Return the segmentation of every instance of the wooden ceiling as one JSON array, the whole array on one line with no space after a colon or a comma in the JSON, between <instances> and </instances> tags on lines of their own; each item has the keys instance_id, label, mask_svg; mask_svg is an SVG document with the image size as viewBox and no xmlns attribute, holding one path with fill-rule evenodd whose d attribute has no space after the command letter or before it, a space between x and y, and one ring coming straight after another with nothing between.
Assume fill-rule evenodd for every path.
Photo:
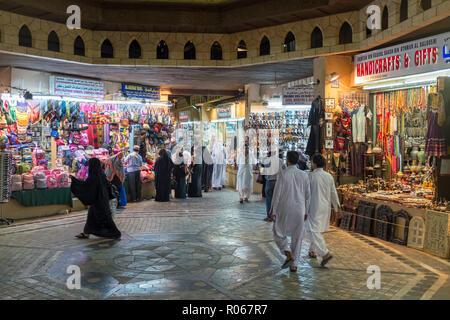
<instances>
[{"instance_id":1,"label":"wooden ceiling","mask_svg":"<svg viewBox=\"0 0 450 320\"><path fill-rule=\"evenodd\" d=\"M239 67L164 67L142 66L96 65L32 56L9 53L0 51L0 66L8 66L42 71L46 72L64 74L110 81L135 83L159 86L172 89L179 94L197 94L224 95L225 91L235 91L239 89L243 89L245 84L253 83L264 84L270 84L287 82L313 76L313 63L312 59L293 60L275 63L270 63Z\"/></svg>"},{"instance_id":2,"label":"wooden ceiling","mask_svg":"<svg viewBox=\"0 0 450 320\"><path fill-rule=\"evenodd\" d=\"M69 5L76 4L80 6L82 14L82 27L87 29L117 31L179 32L206 33L230 33L248 30L334 14L360 9L372 1L370 0L48 0L44 1L28 0L0 0L0 9L28 16L40 18L65 24L67 18L66 9Z\"/></svg>"}]
</instances>

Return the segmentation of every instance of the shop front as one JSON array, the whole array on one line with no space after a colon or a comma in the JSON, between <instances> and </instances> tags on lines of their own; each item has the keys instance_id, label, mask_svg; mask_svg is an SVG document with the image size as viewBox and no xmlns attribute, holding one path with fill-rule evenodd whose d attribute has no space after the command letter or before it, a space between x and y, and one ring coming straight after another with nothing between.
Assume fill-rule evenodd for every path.
<instances>
[{"instance_id":1,"label":"shop front","mask_svg":"<svg viewBox=\"0 0 450 320\"><path fill-rule=\"evenodd\" d=\"M153 162L159 147L170 146L174 120L168 104L155 100L151 100L144 103L137 99L119 100L104 100L104 82L94 80L51 75L49 79L49 90L45 96L40 92L20 92L11 85L11 93L2 93L1 100L0 136L6 147L6 152L1 152L2 167L2 213L5 218L18 219L54 214L59 212L85 209L77 199L73 199L70 190L70 173L84 180L88 173L87 162L89 158L96 157L104 161L113 153L122 150L127 154L131 151L134 144L146 145L145 163L141 169L141 177L146 191L145 183L154 179ZM145 133L145 142L141 140Z\"/></svg>"},{"instance_id":2,"label":"shop front","mask_svg":"<svg viewBox=\"0 0 450 320\"><path fill-rule=\"evenodd\" d=\"M353 87L346 90L333 89L326 87L324 100L325 112L323 152L328 158L327 168L336 178L344 211L342 219L334 219L334 223L344 229L419 249L444 258L450 258L450 219L449 192L445 185L449 183L450 109L450 70L447 40L450 34L446 33L354 56ZM352 176L356 183L349 183Z\"/></svg>"}]
</instances>

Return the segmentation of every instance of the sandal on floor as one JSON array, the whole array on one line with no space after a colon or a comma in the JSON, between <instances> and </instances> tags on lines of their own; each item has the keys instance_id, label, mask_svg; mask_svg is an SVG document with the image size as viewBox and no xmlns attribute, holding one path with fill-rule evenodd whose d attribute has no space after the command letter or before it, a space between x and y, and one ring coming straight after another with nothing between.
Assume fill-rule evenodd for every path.
<instances>
[{"instance_id":1,"label":"sandal on floor","mask_svg":"<svg viewBox=\"0 0 450 320\"><path fill-rule=\"evenodd\" d=\"M320 267L324 267L333 257L334 256L330 255L325 259L323 259L320 265L322 266Z\"/></svg>"},{"instance_id":2,"label":"sandal on floor","mask_svg":"<svg viewBox=\"0 0 450 320\"><path fill-rule=\"evenodd\" d=\"M75 237L79 239L89 239L89 235L84 233L81 233L75 236Z\"/></svg>"},{"instance_id":3,"label":"sandal on floor","mask_svg":"<svg viewBox=\"0 0 450 320\"><path fill-rule=\"evenodd\" d=\"M289 267L293 264L294 260L293 258L288 259L290 258L286 259L282 266L280 267L283 269L285 269Z\"/></svg>"},{"instance_id":4,"label":"sandal on floor","mask_svg":"<svg viewBox=\"0 0 450 320\"><path fill-rule=\"evenodd\" d=\"M293 273L297 272L297 267L293 266L290 267L290 272L294 272Z\"/></svg>"},{"instance_id":5,"label":"sandal on floor","mask_svg":"<svg viewBox=\"0 0 450 320\"><path fill-rule=\"evenodd\" d=\"M317 255L315 253L309 252L308 251L309 258L315 259L316 257L317 259Z\"/></svg>"}]
</instances>

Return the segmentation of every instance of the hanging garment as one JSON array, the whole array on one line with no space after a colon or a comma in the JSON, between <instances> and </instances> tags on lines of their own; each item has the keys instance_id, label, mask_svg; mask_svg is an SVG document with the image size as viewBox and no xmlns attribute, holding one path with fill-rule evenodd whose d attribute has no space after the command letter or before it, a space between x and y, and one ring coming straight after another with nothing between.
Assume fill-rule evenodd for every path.
<instances>
[{"instance_id":1,"label":"hanging garment","mask_svg":"<svg viewBox=\"0 0 450 320\"><path fill-rule=\"evenodd\" d=\"M439 124L439 118L442 117L442 113L445 107L444 104L443 95L441 94L430 93L428 97L428 129L426 141L425 152L426 156L433 156L440 157L446 155L446 142L443 133L443 128Z\"/></svg>"},{"instance_id":2,"label":"hanging garment","mask_svg":"<svg viewBox=\"0 0 450 320\"><path fill-rule=\"evenodd\" d=\"M366 126L365 128L366 123L365 118L366 120L365 113L365 106L360 106L357 110L352 116L352 129L353 141L354 143L359 142L365 142L365 140Z\"/></svg>"},{"instance_id":3,"label":"hanging garment","mask_svg":"<svg viewBox=\"0 0 450 320\"><path fill-rule=\"evenodd\" d=\"M98 138L97 127L98 126L94 124L90 124L88 128L88 131L89 145L93 146L95 148L99 148L100 146Z\"/></svg>"},{"instance_id":4,"label":"hanging garment","mask_svg":"<svg viewBox=\"0 0 450 320\"><path fill-rule=\"evenodd\" d=\"M320 151L320 121L324 116L324 110L323 106L322 101L318 96L312 103L310 111L308 120L308 124L311 128L310 134L307 145L305 153L310 156Z\"/></svg>"}]
</instances>

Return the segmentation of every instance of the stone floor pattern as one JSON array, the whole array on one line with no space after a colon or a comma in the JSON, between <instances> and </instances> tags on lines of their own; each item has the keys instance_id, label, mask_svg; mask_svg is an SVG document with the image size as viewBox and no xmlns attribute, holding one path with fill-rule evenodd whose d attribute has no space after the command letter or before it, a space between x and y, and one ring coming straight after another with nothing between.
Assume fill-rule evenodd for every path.
<instances>
[{"instance_id":1,"label":"stone floor pattern","mask_svg":"<svg viewBox=\"0 0 450 320\"><path fill-rule=\"evenodd\" d=\"M308 240L303 243L301 260L297 274L279 268L284 259L272 240L272 224L263 221L265 209L260 197L254 194L249 203L239 204L237 194L229 189L205 194L201 199L178 200L167 203L148 201L131 204L114 218L123 235L121 241L96 238L85 240L74 239L74 235L83 230L86 212L35 220L0 228L0 299L235 299L450 299L450 262L406 247L334 228L324 236L334 257L326 268L321 268L318 261L307 258ZM69 290L66 285L68 265L78 265L81 271L81 288ZM367 268L372 265L380 266L381 273L381 288L369 290L367 286Z\"/></svg>"}]
</instances>

